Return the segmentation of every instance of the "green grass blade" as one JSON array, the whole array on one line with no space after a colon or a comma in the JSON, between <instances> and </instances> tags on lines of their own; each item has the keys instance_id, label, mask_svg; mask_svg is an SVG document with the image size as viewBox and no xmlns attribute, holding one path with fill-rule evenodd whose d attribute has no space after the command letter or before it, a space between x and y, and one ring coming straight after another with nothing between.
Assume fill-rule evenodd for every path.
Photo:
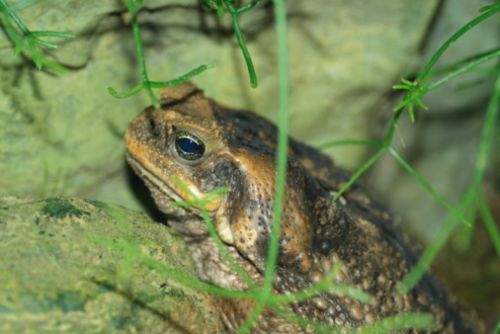
<instances>
[{"instance_id":1,"label":"green grass blade","mask_svg":"<svg viewBox=\"0 0 500 334\"><path fill-rule=\"evenodd\" d=\"M336 141L331 141L321 144L317 147L318 149L323 150L331 147L347 145L359 145L371 147L376 146L380 147L383 146L383 142L378 140L334 140Z\"/></svg>"},{"instance_id":2,"label":"green grass blade","mask_svg":"<svg viewBox=\"0 0 500 334\"><path fill-rule=\"evenodd\" d=\"M288 94L289 90L288 73L287 29L286 8L284 0L273 0L276 20L275 25L278 45L277 46L279 89L278 139L276 158L276 178L272 225L268 243L268 250L263 285L262 293L254 308L241 327L238 333L248 333L251 329L254 322L264 309L271 294L273 280L275 276L275 269L278 255L279 239L281 232L281 221L283 209L286 178L287 172L288 132Z\"/></svg>"},{"instance_id":3,"label":"green grass blade","mask_svg":"<svg viewBox=\"0 0 500 334\"><path fill-rule=\"evenodd\" d=\"M154 88L160 88L171 87L182 83L188 80L213 66L209 65L201 65L178 77L167 81L151 81L149 78L146 62L144 49L142 41L139 23L137 19L137 15L143 4L144 0L126 0L125 4L131 16L131 25L135 48L136 56L139 67L141 82L132 88L121 94L111 87L107 88L109 94L116 98L125 98L135 94L144 89L146 92L153 106L159 107L160 102L152 90Z\"/></svg>"},{"instance_id":4,"label":"green grass blade","mask_svg":"<svg viewBox=\"0 0 500 334\"><path fill-rule=\"evenodd\" d=\"M498 256L500 257L500 234L497 226L495 222L492 214L489 208L483 195L482 194L479 203L479 208L482 219L486 229L490 237Z\"/></svg>"},{"instance_id":5,"label":"green grass blade","mask_svg":"<svg viewBox=\"0 0 500 334\"><path fill-rule=\"evenodd\" d=\"M62 73L67 71L67 68L48 59L38 48L43 48L56 49L58 46L54 43L39 39L38 37L49 37L68 38L74 36L68 32L46 31L30 31L18 16L16 15L15 10L33 3L33 1L24 1L15 6L8 6L4 0L0 0L0 4L1 20L7 35L14 45L14 55L23 54L34 62L37 69L45 68L54 72ZM13 26L12 22L16 24L17 30Z\"/></svg>"},{"instance_id":6,"label":"green grass blade","mask_svg":"<svg viewBox=\"0 0 500 334\"><path fill-rule=\"evenodd\" d=\"M254 8L260 1L261 0L252 0L252 1L245 5L241 7L236 10L238 15L248 11Z\"/></svg>"},{"instance_id":7,"label":"green grass blade","mask_svg":"<svg viewBox=\"0 0 500 334\"><path fill-rule=\"evenodd\" d=\"M451 212L456 211L448 201L432 187L432 185L413 168L394 148L390 147L388 149L389 152L404 169L429 193L430 193L433 198L444 207ZM467 226L471 226L471 222L466 219L460 215L460 220L463 224Z\"/></svg>"},{"instance_id":8,"label":"green grass blade","mask_svg":"<svg viewBox=\"0 0 500 334\"><path fill-rule=\"evenodd\" d=\"M334 281L335 275L340 271L340 266L334 266L326 276L317 283L308 288L295 293L274 295L270 302L274 304L297 302L302 301L324 292L330 293L343 296L346 296L364 303L368 303L372 300L372 296L361 290L348 286L335 284Z\"/></svg>"},{"instance_id":9,"label":"green grass blade","mask_svg":"<svg viewBox=\"0 0 500 334\"><path fill-rule=\"evenodd\" d=\"M440 58L445 51L456 41L463 35L470 30L485 20L499 12L500 12L500 3L489 6L489 8L480 15L468 22L463 26L443 43L443 45L434 53L429 62L425 64L423 70L419 75L417 80L422 83L427 77L431 70Z\"/></svg>"},{"instance_id":10,"label":"green grass blade","mask_svg":"<svg viewBox=\"0 0 500 334\"><path fill-rule=\"evenodd\" d=\"M15 12L5 1L6 0L0 0L0 10L6 13L10 18L16 25L23 35L26 35L30 33L29 29L25 26L21 19L19 18Z\"/></svg>"},{"instance_id":11,"label":"green grass blade","mask_svg":"<svg viewBox=\"0 0 500 334\"><path fill-rule=\"evenodd\" d=\"M253 292L228 290L196 279L192 275L182 272L176 268L171 268L156 260L146 257L141 257L140 260L143 264L173 280L185 287L199 291L222 297L244 299L256 299L257 293Z\"/></svg>"},{"instance_id":12,"label":"green grass blade","mask_svg":"<svg viewBox=\"0 0 500 334\"><path fill-rule=\"evenodd\" d=\"M258 83L256 74L252 59L248 50L248 48L244 37L239 24L238 12L237 11L232 4L230 5L226 5L226 7L229 11L231 15L232 23L233 27L239 46L244 58L246 64L250 79L250 83L253 88L256 88Z\"/></svg>"},{"instance_id":13,"label":"green grass blade","mask_svg":"<svg viewBox=\"0 0 500 334\"><path fill-rule=\"evenodd\" d=\"M427 271L437 255L448 239L456 225L456 223L463 214L466 209L472 206L477 195L478 188L471 188L463 198L458 208L454 210L438 232L430 244L425 249L419 260L412 269L398 285L396 289L398 293L405 294L409 292L419 281Z\"/></svg>"},{"instance_id":14,"label":"green grass blade","mask_svg":"<svg viewBox=\"0 0 500 334\"><path fill-rule=\"evenodd\" d=\"M75 36L70 32L49 31L35 31L30 33L32 36L39 37L45 37L64 38L71 38Z\"/></svg>"},{"instance_id":15,"label":"green grass blade","mask_svg":"<svg viewBox=\"0 0 500 334\"><path fill-rule=\"evenodd\" d=\"M361 166L354 172L348 182L343 185L333 196L333 200L336 201L362 176L368 169L384 155L386 151L386 147L383 147L378 150Z\"/></svg>"},{"instance_id":16,"label":"green grass blade","mask_svg":"<svg viewBox=\"0 0 500 334\"><path fill-rule=\"evenodd\" d=\"M139 65L141 78L143 85L142 85L150 99L152 105L159 108L159 100L154 94L150 86L145 58L140 29L136 14L139 11L143 1L138 1L134 3L132 0L128 0L127 4L132 16L131 24L137 59Z\"/></svg>"},{"instance_id":17,"label":"green grass blade","mask_svg":"<svg viewBox=\"0 0 500 334\"><path fill-rule=\"evenodd\" d=\"M490 156L491 146L494 139L495 125L498 119L498 114L500 110L500 60L497 66L497 75L492 94L487 108L484 127L482 132L478 156L476 160L475 171L473 178L474 182L479 185L483 181L487 165L489 154Z\"/></svg>"},{"instance_id":18,"label":"green grass blade","mask_svg":"<svg viewBox=\"0 0 500 334\"><path fill-rule=\"evenodd\" d=\"M464 213L464 216L471 225L470 226L466 226L462 224L461 226L457 228L457 232L454 237L452 241L455 249L461 252L464 252L470 249L474 232L476 227L476 222L477 210L476 206L469 207Z\"/></svg>"},{"instance_id":19,"label":"green grass blade","mask_svg":"<svg viewBox=\"0 0 500 334\"><path fill-rule=\"evenodd\" d=\"M417 96L419 97L436 88L445 83L466 72L470 71L483 63L496 58L500 57L500 49L496 49L492 51L485 54L480 57L474 59L453 71L451 73L429 85L424 87L421 92Z\"/></svg>"},{"instance_id":20,"label":"green grass blade","mask_svg":"<svg viewBox=\"0 0 500 334\"><path fill-rule=\"evenodd\" d=\"M10 6L13 11L16 11L21 10L32 5L39 0L22 0L15 4Z\"/></svg>"},{"instance_id":21,"label":"green grass blade","mask_svg":"<svg viewBox=\"0 0 500 334\"><path fill-rule=\"evenodd\" d=\"M489 53L491 53L500 50L500 48L493 48L495 49L488 50L467 58L454 62L450 64L444 65L432 70L427 76L429 80L434 78L439 77L449 72L456 70L470 62L483 57ZM481 73L486 69L480 68L476 70ZM492 73L490 69L490 71L485 71L485 73Z\"/></svg>"},{"instance_id":22,"label":"green grass blade","mask_svg":"<svg viewBox=\"0 0 500 334\"><path fill-rule=\"evenodd\" d=\"M431 330L435 325L434 317L430 314L418 313L403 313L383 318L371 325L364 326L353 331L354 334L382 334L398 332L411 329L420 330Z\"/></svg>"},{"instance_id":23,"label":"green grass blade","mask_svg":"<svg viewBox=\"0 0 500 334\"><path fill-rule=\"evenodd\" d=\"M107 87L108 93L112 96L116 98L122 99L133 95L136 94L144 88L143 83L140 83L130 89L122 93L119 93L112 87L111 86Z\"/></svg>"},{"instance_id":24,"label":"green grass blade","mask_svg":"<svg viewBox=\"0 0 500 334\"><path fill-rule=\"evenodd\" d=\"M217 188L207 195L202 199L198 198L179 178L175 177L172 179L181 189L195 199L192 201L179 201L175 202L175 205L182 206L187 206L194 207L198 209L206 225L211 238L216 244L223 258L229 265L245 282L250 288L254 288L255 285L252 279L246 271L242 267L237 264L235 259L231 255L216 231L214 224L206 208L206 203L215 196L220 196L228 190L225 188Z\"/></svg>"},{"instance_id":25,"label":"green grass blade","mask_svg":"<svg viewBox=\"0 0 500 334\"><path fill-rule=\"evenodd\" d=\"M424 95L440 86L445 83L467 72L471 71L476 68L480 65L495 58L500 57L500 49L496 49L486 53L477 58L475 57L470 61L462 66L454 70L450 73L444 77L424 87L420 87L414 91L409 91L401 103L398 104L395 108L395 110L401 110L407 106L410 108L413 108L413 103L422 104L423 102L419 99Z\"/></svg>"},{"instance_id":26,"label":"green grass blade","mask_svg":"<svg viewBox=\"0 0 500 334\"><path fill-rule=\"evenodd\" d=\"M288 71L287 32L286 9L284 0L273 0L275 8L276 25L276 29L278 45L277 44L279 87L279 103L278 126L278 142L276 158L276 180L271 233L269 241L269 248L267 256L266 270L264 280L264 285L271 288L274 277L275 268L278 254L279 240L281 228L280 228L283 210L287 169L288 137L288 94L289 90Z\"/></svg>"},{"instance_id":27,"label":"green grass blade","mask_svg":"<svg viewBox=\"0 0 500 334\"><path fill-rule=\"evenodd\" d=\"M198 75L208 69L212 68L213 66L209 64L205 64L199 66L180 76L171 80L167 81L159 82L151 81L150 83L150 87L155 88L162 88L175 86L180 84L191 79L195 76Z\"/></svg>"}]
</instances>

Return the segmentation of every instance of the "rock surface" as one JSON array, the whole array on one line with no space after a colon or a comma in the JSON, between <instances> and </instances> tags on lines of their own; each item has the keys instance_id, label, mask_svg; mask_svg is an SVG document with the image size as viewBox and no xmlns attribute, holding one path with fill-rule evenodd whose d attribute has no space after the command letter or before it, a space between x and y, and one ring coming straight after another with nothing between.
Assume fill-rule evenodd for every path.
<instances>
[{"instance_id":1,"label":"rock surface","mask_svg":"<svg viewBox=\"0 0 500 334\"><path fill-rule=\"evenodd\" d=\"M130 119L150 103L144 93L122 100L117 100L108 94L106 88L111 85L120 92L136 84L139 78L132 37L121 2L114 0L91 1L69 0L52 0L36 3L17 12L31 30L71 31L76 37L64 42L53 53L58 60L72 69L64 75L53 75L35 70L22 58L13 56L11 43L0 32L0 171L0 194L41 197L58 195L79 196L109 200L137 208L138 204L122 179L124 170L123 147L121 136ZM344 0L288 1L291 94L290 109L291 132L309 143L317 144L334 139L367 138L372 134L374 121L381 111L390 114L386 94L390 86L419 61L418 50L437 4L437 0L380 1L360 4ZM197 85L206 89L208 95L233 106L252 109L274 120L277 114L276 44L271 1L266 1L241 17L241 24L254 59L260 83L257 89L250 88L245 66L233 34L228 16L221 19L212 11L202 9L197 1L146 1L146 6L139 16L151 80L167 80L201 64L210 63L216 67L196 78ZM341 165L352 167L360 161L365 149L360 147L342 147L333 151Z\"/></svg>"},{"instance_id":2,"label":"rock surface","mask_svg":"<svg viewBox=\"0 0 500 334\"><path fill-rule=\"evenodd\" d=\"M153 270L138 260L144 256L192 276L191 258L186 253L183 241L172 236L164 225L153 222L143 214L93 201L74 199L54 198L41 201L4 197L0 201L0 333L33 333L36 328L36 333L204 333L217 333L219 328L214 316L209 311L211 297L185 289L166 275Z\"/></svg>"}]
</instances>

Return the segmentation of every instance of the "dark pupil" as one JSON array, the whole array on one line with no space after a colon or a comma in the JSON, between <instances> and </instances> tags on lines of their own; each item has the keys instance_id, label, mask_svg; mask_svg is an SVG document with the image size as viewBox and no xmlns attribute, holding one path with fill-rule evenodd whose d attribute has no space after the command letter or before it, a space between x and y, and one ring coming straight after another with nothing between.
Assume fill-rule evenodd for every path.
<instances>
[{"instance_id":1,"label":"dark pupil","mask_svg":"<svg viewBox=\"0 0 500 334\"><path fill-rule=\"evenodd\" d=\"M181 134L176 137L175 144L176 150L180 157L189 160L196 160L202 157L205 151L205 146L202 141L195 137L191 135Z\"/></svg>"}]
</instances>

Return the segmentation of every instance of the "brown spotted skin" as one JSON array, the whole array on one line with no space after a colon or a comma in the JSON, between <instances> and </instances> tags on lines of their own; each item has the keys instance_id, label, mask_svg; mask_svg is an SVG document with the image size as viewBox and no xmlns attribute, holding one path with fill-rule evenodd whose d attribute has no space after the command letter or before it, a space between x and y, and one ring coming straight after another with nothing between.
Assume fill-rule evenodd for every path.
<instances>
[{"instance_id":1,"label":"brown spotted skin","mask_svg":"<svg viewBox=\"0 0 500 334\"><path fill-rule=\"evenodd\" d=\"M275 174L276 127L265 119L249 112L229 109L204 96L200 90L190 83L163 90L161 109L149 107L132 121L125 135L129 162L133 168L146 182L159 208L169 215L169 223L190 245L200 278L226 288L241 290L249 286L226 264L208 233L204 222L197 209L174 206L173 202L180 200L192 200L194 196L201 198L216 188L227 187L225 194L207 201L207 208L218 233L240 266L244 268L256 282L261 282L272 214ZM415 251L409 247L409 241L395 230L390 215L368 197L364 190L356 186L337 202L332 202L332 195L350 176L335 165L330 159L316 150L290 138L287 181L277 272L275 283L276 292L295 292L305 289L325 276L334 264L341 269L334 278L337 282L361 289L373 296L372 303L364 304L347 297L324 293L290 306L294 312L308 319L325 323L344 329L358 327L397 313L418 311L432 313L436 319L435 333L478 333L475 322L458 310L430 276L426 276L416 288L406 295L393 294L394 289L415 262ZM215 299L214 304L229 332L236 331L254 305L249 301ZM267 311L259 318L252 331L257 333L281 333L308 332ZM205 148L202 157L194 161L184 159L174 144L180 133L190 133L203 142Z\"/></svg>"}]
</instances>

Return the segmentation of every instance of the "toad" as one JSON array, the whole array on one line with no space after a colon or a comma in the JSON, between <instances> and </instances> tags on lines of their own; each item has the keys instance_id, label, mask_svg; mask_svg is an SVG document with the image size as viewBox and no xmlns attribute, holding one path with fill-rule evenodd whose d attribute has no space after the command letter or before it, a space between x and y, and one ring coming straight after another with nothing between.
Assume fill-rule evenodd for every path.
<instances>
[{"instance_id":1,"label":"toad","mask_svg":"<svg viewBox=\"0 0 500 334\"><path fill-rule=\"evenodd\" d=\"M275 164L277 128L267 120L251 112L231 109L204 96L203 92L190 82L162 91L161 108L148 107L133 120L126 131L127 158L134 171L145 181L159 209L166 214L170 227L184 238L191 250L200 279L230 290L243 290L262 283L271 228L276 169ZM474 321L458 309L430 275L426 275L415 288L405 294L397 294L394 289L416 262L417 253L409 240L397 230L390 215L366 194L361 186L355 185L336 202L332 197L349 178L349 174L334 164L330 158L313 148L290 138L289 143L286 186L276 274L273 284L274 292L283 294L300 292L325 278L363 291L372 296L372 301L365 303L344 295L323 291L307 299L293 302L287 307L298 317L342 329L352 329L401 312L424 312L434 315L436 325L433 331L437 333L477 333ZM218 299L216 307L227 330L232 333L238 329L252 310L254 303L250 299ZM297 333L310 331L284 315L266 309L253 326L252 331L258 333ZM245 271L247 278L229 264L208 229L208 222L213 222L214 229L237 265ZM203 209L174 203L204 199ZM226 189L222 195L213 196L214 189ZM329 274L334 267L336 272L330 278Z\"/></svg>"}]
</instances>

